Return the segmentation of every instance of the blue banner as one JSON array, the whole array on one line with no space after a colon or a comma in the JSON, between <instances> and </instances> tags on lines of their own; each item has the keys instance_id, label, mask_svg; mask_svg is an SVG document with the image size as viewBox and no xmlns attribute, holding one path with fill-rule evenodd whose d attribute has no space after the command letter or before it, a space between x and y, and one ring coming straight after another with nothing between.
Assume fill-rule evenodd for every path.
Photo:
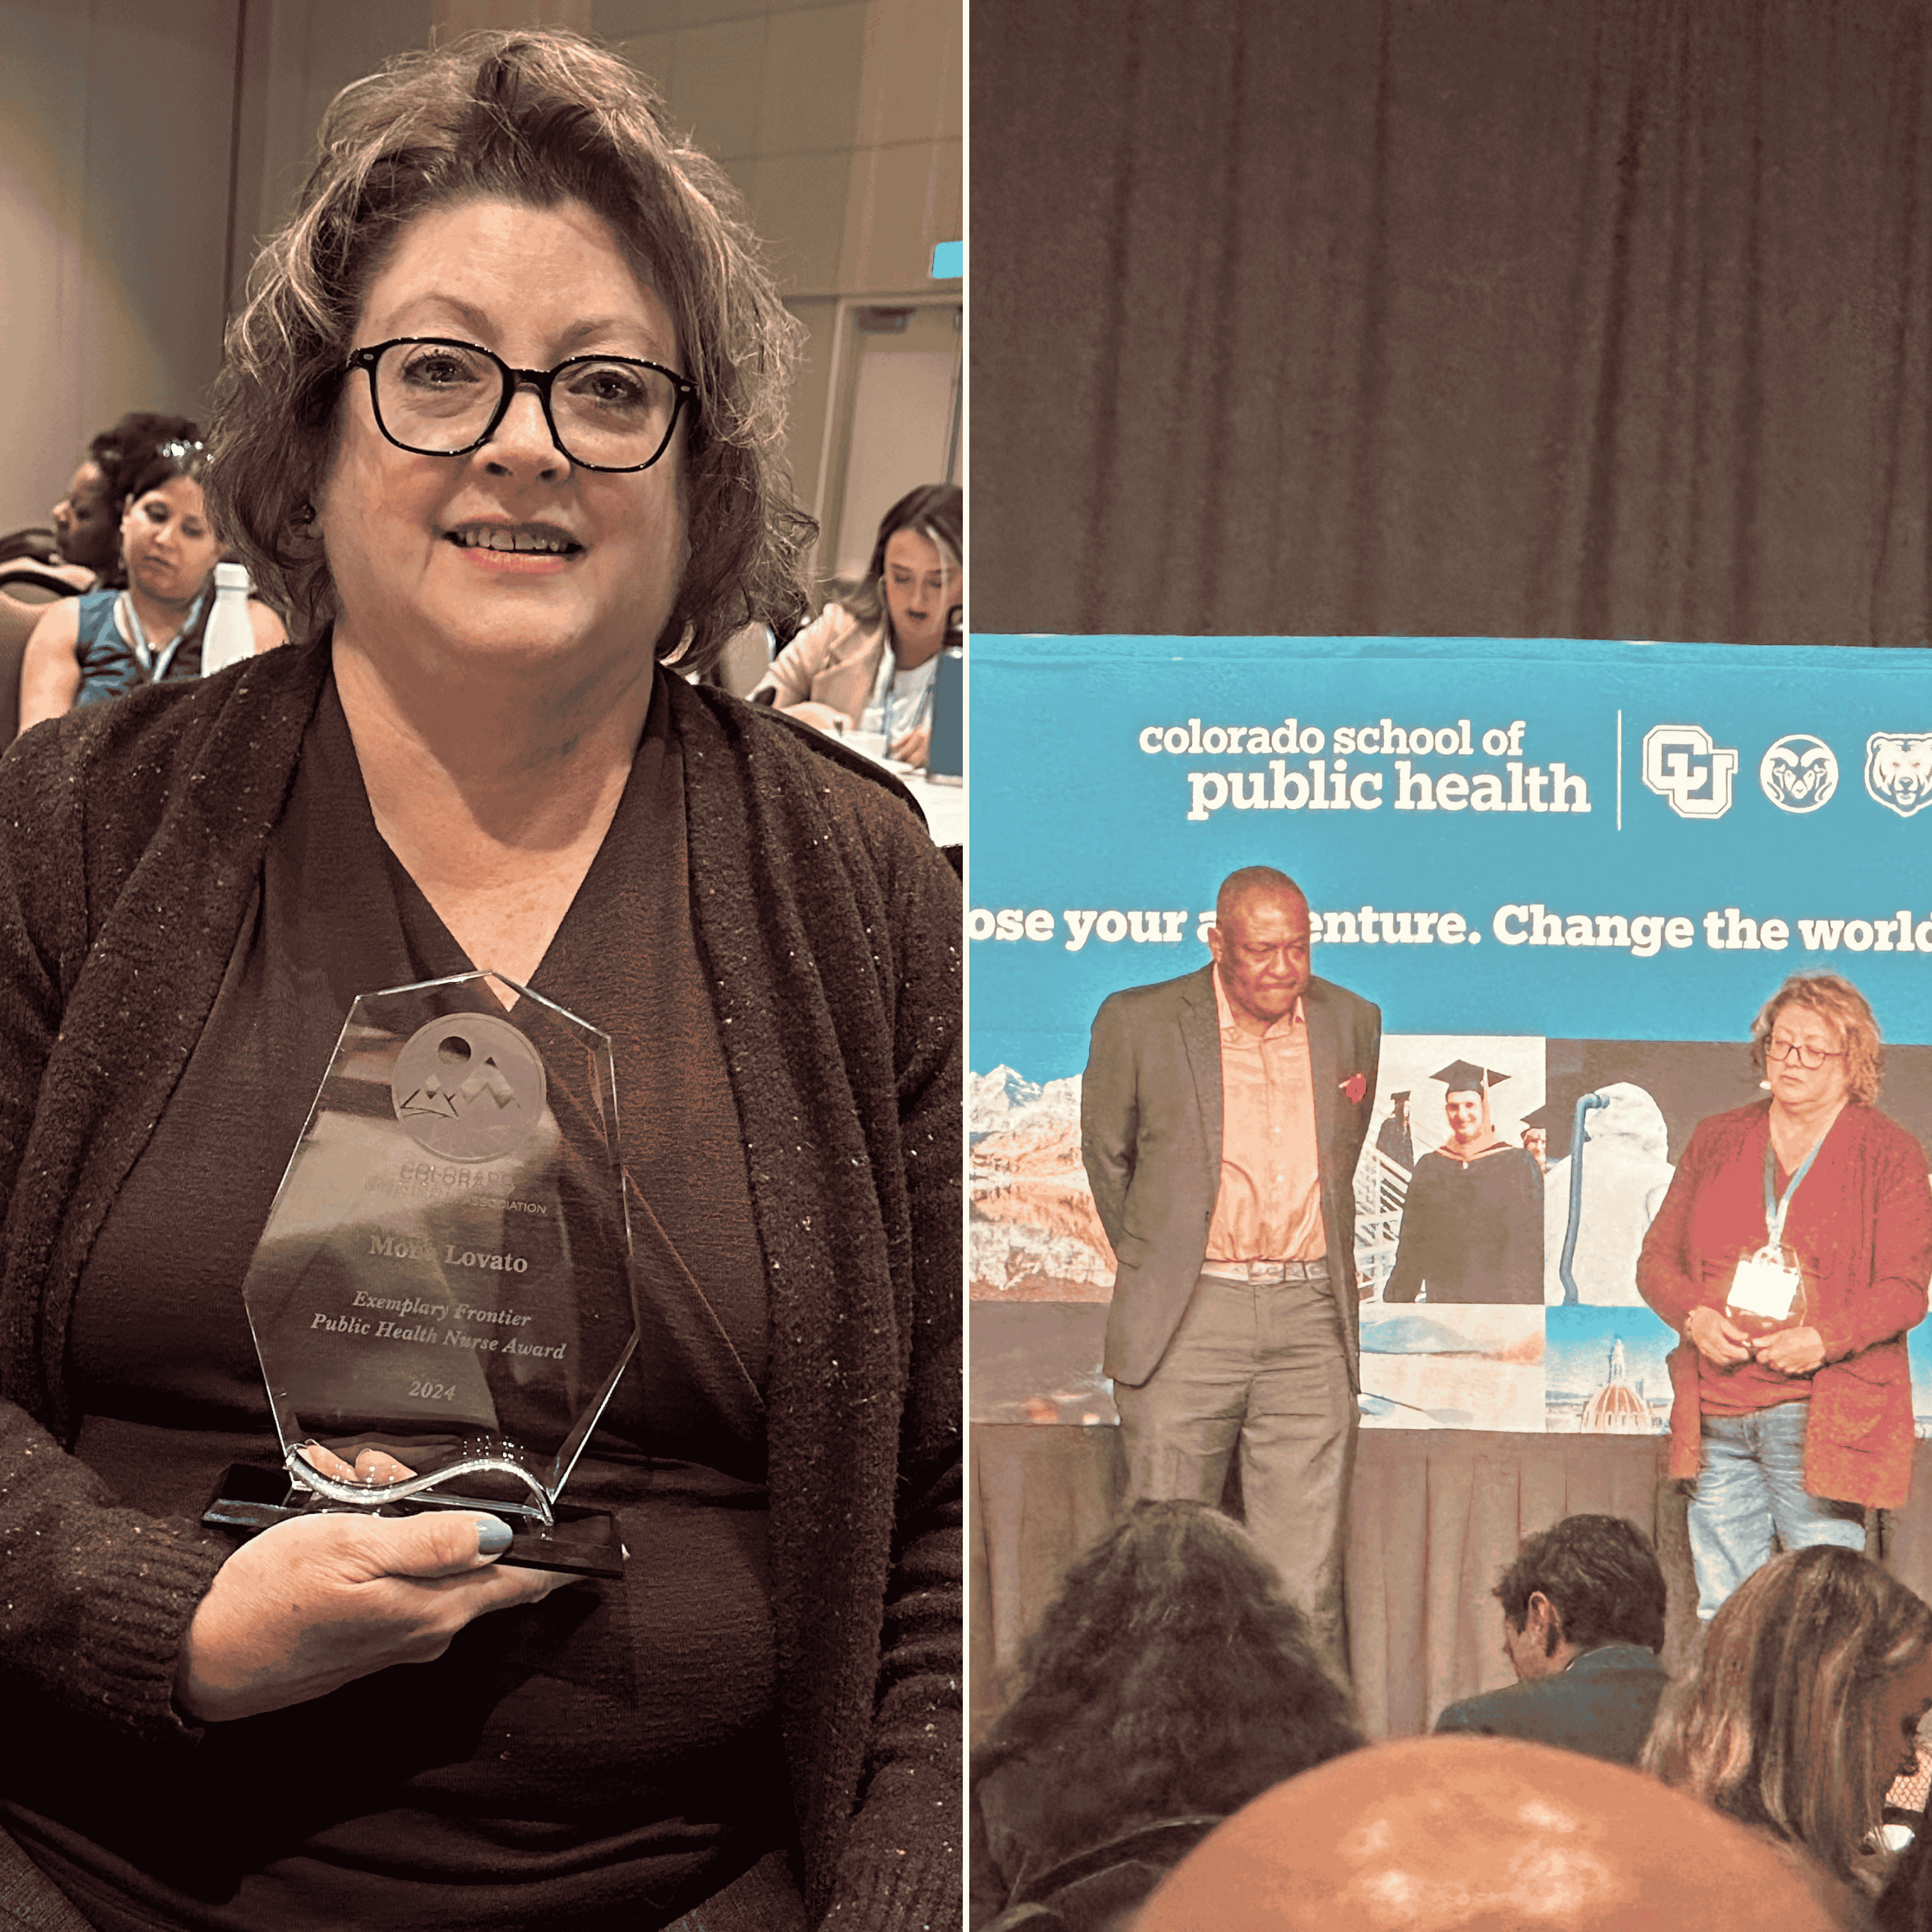
<instances>
[{"instance_id":1,"label":"blue banner","mask_svg":"<svg viewBox=\"0 0 1932 1932\"><path fill-rule=\"evenodd\" d=\"M975 1389L980 1414L1106 1420L1112 1412L1094 1365L1112 1260L1078 1161L1078 1086L1094 1014L1108 994L1202 967L1217 884L1239 866L1268 864L1293 875L1310 902L1315 971L1380 1005L1385 1039L1372 1142L1357 1179L1366 1389L1371 1354L1387 1358L1366 1415L1394 1426L1660 1426L1661 1329L1634 1292L1636 1250L1695 1120L1757 1095L1744 1042L1758 1008L1793 971L1840 973L1871 1001L1889 1048L1883 1106L1922 1133L1932 1131L1932 673L1924 653L1540 640L974 636L970 676L974 806L969 885L976 1300L1032 1311L982 1341L1010 1366ZM1497 1071L1496 1124L1543 1170L1544 1307L1468 1310L1381 1305L1400 1234L1406 1164L1372 1168L1378 1127L1413 1138L1410 1159L1444 1138L1443 1065L1463 1058ZM1427 1370L1430 1357L1457 1357L1454 1386Z\"/></svg>"}]
</instances>

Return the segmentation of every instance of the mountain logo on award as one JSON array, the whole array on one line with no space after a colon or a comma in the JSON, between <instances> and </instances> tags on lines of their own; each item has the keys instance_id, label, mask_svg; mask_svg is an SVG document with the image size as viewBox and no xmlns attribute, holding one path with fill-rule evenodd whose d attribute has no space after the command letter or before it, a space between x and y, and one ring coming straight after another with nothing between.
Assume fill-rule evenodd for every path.
<instances>
[{"instance_id":1,"label":"mountain logo on award","mask_svg":"<svg viewBox=\"0 0 1932 1932\"><path fill-rule=\"evenodd\" d=\"M460 1013L430 1022L416 1030L398 1053L390 1084L396 1118L418 1143L440 1159L470 1162L500 1159L515 1152L536 1130L544 1114L545 1091L543 1063L522 1034L504 1019L481 1013Z\"/></svg>"}]
</instances>

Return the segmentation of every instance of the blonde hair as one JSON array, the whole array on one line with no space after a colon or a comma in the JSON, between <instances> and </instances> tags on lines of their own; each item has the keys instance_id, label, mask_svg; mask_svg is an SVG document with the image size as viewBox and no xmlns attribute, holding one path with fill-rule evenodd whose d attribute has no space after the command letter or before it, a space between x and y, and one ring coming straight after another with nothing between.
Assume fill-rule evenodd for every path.
<instances>
[{"instance_id":1,"label":"blonde hair","mask_svg":"<svg viewBox=\"0 0 1932 1932\"><path fill-rule=\"evenodd\" d=\"M1849 1099L1858 1104L1869 1104L1876 1099L1883 1079L1883 1050L1878 1026L1868 1002L1852 982L1834 974L1822 973L1792 974L1760 1010L1750 1030L1753 1065L1761 1072L1766 1070L1766 1046L1778 1016L1790 1006L1801 1006L1814 1012L1838 1032L1845 1058Z\"/></svg>"},{"instance_id":2,"label":"blonde hair","mask_svg":"<svg viewBox=\"0 0 1932 1932\"><path fill-rule=\"evenodd\" d=\"M429 210L484 196L544 208L581 201L608 223L671 311L686 374L698 392L686 440L683 482L691 552L678 598L656 650L694 670L706 668L736 630L757 621L788 631L806 606L799 566L814 526L794 504L779 456L790 382L802 328L784 308L724 171L671 134L662 100L622 59L566 31L526 29L470 34L438 51L407 55L337 95L321 125L320 156L290 222L265 244L250 274L248 303L230 327L212 432L212 510L268 598L291 611L298 631L312 630L334 615L337 596L312 506L332 454L347 356L368 286L406 225Z\"/></svg>"},{"instance_id":3,"label":"blonde hair","mask_svg":"<svg viewBox=\"0 0 1932 1932\"><path fill-rule=\"evenodd\" d=\"M1786 1553L1760 1567L1720 1608L1711 1624L1698 1672L1666 1696L1639 1767L1740 1820L1800 1844L1843 1879L1852 1880L1864 1840L1879 1823L1889 1765L1884 1754L1903 1749L1903 1740L1877 1738L1880 1706L1888 1679L1917 1660L1932 1642L1932 1609L1873 1560L1837 1546L1815 1546Z\"/></svg>"}]
</instances>

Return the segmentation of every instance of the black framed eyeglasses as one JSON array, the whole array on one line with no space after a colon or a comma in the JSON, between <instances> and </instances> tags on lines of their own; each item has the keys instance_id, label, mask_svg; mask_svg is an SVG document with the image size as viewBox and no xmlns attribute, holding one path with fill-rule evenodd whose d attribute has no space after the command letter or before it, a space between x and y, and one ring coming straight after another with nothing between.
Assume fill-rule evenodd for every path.
<instances>
[{"instance_id":1,"label":"black framed eyeglasses","mask_svg":"<svg viewBox=\"0 0 1932 1932\"><path fill-rule=\"evenodd\" d=\"M391 443L412 453L442 456L466 455L491 440L519 387L534 387L556 447L576 466L600 472L636 472L651 467L664 454L687 404L695 416L698 390L688 380L651 361L604 355L573 356L547 371L512 368L489 350L452 338L400 338L352 352L346 366L368 372L377 426Z\"/></svg>"}]
</instances>

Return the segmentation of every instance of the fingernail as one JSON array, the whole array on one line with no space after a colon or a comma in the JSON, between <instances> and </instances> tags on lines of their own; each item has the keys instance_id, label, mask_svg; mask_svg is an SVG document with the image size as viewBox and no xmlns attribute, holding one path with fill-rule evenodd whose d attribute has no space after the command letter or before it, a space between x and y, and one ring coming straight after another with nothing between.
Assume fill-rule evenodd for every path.
<instances>
[{"instance_id":1,"label":"fingernail","mask_svg":"<svg viewBox=\"0 0 1932 1932\"><path fill-rule=\"evenodd\" d=\"M493 1516L484 1516L476 1519L478 1554L492 1556L500 1554L511 1545L513 1533L508 1524Z\"/></svg>"}]
</instances>

